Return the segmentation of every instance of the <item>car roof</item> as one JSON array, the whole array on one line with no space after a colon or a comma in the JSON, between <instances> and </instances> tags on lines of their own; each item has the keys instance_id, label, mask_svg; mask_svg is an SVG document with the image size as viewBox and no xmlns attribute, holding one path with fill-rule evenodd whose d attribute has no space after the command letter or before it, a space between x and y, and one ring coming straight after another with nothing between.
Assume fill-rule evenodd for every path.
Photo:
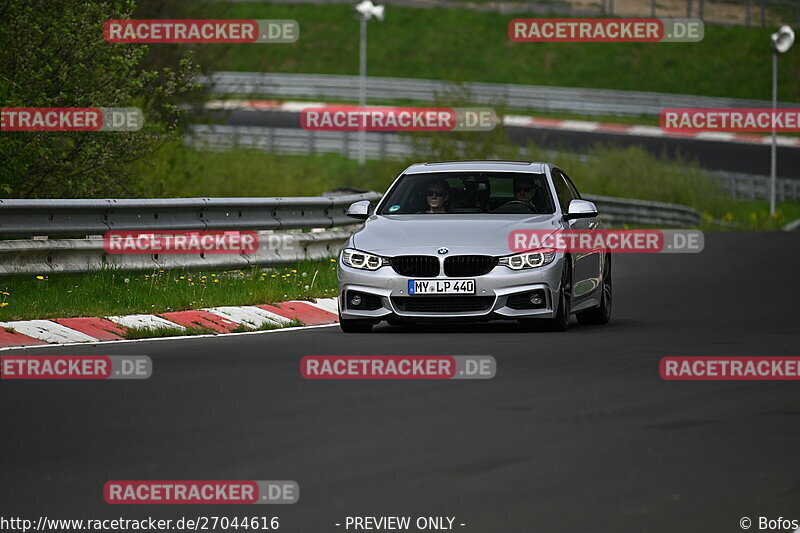
<instances>
[{"instance_id":1,"label":"car roof","mask_svg":"<svg viewBox=\"0 0 800 533\"><path fill-rule=\"evenodd\" d=\"M450 161L430 162L413 164L405 170L405 174L458 171L493 171L516 172L544 173L548 164L540 162L497 160L465 160L463 161Z\"/></svg>"}]
</instances>

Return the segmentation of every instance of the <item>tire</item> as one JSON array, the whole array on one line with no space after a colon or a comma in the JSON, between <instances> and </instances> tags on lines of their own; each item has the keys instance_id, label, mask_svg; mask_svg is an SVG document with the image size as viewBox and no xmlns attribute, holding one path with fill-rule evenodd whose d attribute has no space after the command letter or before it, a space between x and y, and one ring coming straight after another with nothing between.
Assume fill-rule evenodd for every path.
<instances>
[{"instance_id":1,"label":"tire","mask_svg":"<svg viewBox=\"0 0 800 533\"><path fill-rule=\"evenodd\" d=\"M558 307L555 318L543 320L543 326L546 331L557 332L562 332L568 330L571 313L571 266L569 262L565 260L565 266L560 285Z\"/></svg>"},{"instance_id":2,"label":"tire","mask_svg":"<svg viewBox=\"0 0 800 533\"><path fill-rule=\"evenodd\" d=\"M341 330L346 333L367 333L371 332L374 324L372 320L350 319L343 319L339 313L339 322Z\"/></svg>"},{"instance_id":3,"label":"tire","mask_svg":"<svg viewBox=\"0 0 800 533\"><path fill-rule=\"evenodd\" d=\"M598 307L577 313L576 316L580 325L606 325L610 320L612 311L613 297L613 290L612 275L610 255L608 255L604 265L603 280L601 294L601 302Z\"/></svg>"}]
</instances>

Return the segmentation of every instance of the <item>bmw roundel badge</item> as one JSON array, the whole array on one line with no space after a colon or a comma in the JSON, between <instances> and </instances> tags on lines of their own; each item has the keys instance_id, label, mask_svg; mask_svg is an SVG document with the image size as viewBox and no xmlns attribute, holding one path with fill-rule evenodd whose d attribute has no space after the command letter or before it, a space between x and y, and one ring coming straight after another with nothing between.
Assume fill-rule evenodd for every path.
<instances>
[{"instance_id":1,"label":"bmw roundel badge","mask_svg":"<svg viewBox=\"0 0 800 533\"><path fill-rule=\"evenodd\" d=\"M438 249L438 253L442 255L445 254L446 254L450 251L447 248L443 247Z\"/></svg>"}]
</instances>

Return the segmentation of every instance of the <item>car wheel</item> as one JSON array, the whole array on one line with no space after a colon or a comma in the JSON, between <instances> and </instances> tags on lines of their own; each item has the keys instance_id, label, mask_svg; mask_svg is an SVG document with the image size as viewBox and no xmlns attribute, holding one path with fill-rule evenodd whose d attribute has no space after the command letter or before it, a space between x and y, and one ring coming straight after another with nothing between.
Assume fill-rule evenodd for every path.
<instances>
[{"instance_id":1,"label":"car wheel","mask_svg":"<svg viewBox=\"0 0 800 533\"><path fill-rule=\"evenodd\" d=\"M561 332L568 330L571 313L571 267L568 261L565 261L565 266L561 281L561 288L558 295L559 297L558 308L555 317L544 321L546 331Z\"/></svg>"},{"instance_id":2,"label":"car wheel","mask_svg":"<svg viewBox=\"0 0 800 533\"><path fill-rule=\"evenodd\" d=\"M583 325L603 325L608 323L611 317L613 298L613 285L612 280L610 254L606 259L604 266L603 281L601 293L601 302L599 306L576 314L578 322Z\"/></svg>"},{"instance_id":3,"label":"car wheel","mask_svg":"<svg viewBox=\"0 0 800 533\"><path fill-rule=\"evenodd\" d=\"M374 324L372 320L358 319L343 319L339 313L339 322L341 330L347 333L370 333Z\"/></svg>"}]
</instances>

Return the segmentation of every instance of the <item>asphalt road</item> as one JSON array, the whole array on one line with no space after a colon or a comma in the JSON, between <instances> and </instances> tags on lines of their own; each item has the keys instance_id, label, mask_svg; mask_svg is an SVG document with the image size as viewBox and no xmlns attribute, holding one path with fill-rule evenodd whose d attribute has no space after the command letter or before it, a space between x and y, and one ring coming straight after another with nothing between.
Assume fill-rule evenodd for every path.
<instances>
[{"instance_id":1,"label":"asphalt road","mask_svg":"<svg viewBox=\"0 0 800 533\"><path fill-rule=\"evenodd\" d=\"M545 149L556 149L582 153L597 144L627 147L634 145L641 146L655 156L678 157L696 161L702 168L768 176L770 172L770 146L757 144L721 142L675 137L644 137L616 134L515 127L507 127L510 139L522 146L532 142ZM231 112L214 112L211 116L225 118L226 124L237 125L290 128L300 128L300 113L250 110L240 110ZM777 150L777 176L800 179L800 147L779 146Z\"/></svg>"},{"instance_id":2,"label":"asphalt road","mask_svg":"<svg viewBox=\"0 0 800 533\"><path fill-rule=\"evenodd\" d=\"M153 358L154 374L148 381L0 382L0 516L72 518L221 515L280 515L282 531L323 533L345 530L334 526L349 515L456 516L457 531L488 533L589 531L596 532L736 532L741 517L800 517L800 382L667 382L658 377L658 360L665 355L800 356L798 268L800 233L724 233L707 235L705 252L693 255L620 255L615 258L615 310L611 325L600 327L573 326L567 333L524 333L507 323L405 329L382 326L371 335L345 334L335 327L253 335L27 350L27 354L145 354ZM291 506L113 506L102 503L102 485L108 479L294 479L301 485L301 501ZM493 355L497 361L497 377L481 381L307 381L299 377L299 359L311 354Z\"/></svg>"}]
</instances>

